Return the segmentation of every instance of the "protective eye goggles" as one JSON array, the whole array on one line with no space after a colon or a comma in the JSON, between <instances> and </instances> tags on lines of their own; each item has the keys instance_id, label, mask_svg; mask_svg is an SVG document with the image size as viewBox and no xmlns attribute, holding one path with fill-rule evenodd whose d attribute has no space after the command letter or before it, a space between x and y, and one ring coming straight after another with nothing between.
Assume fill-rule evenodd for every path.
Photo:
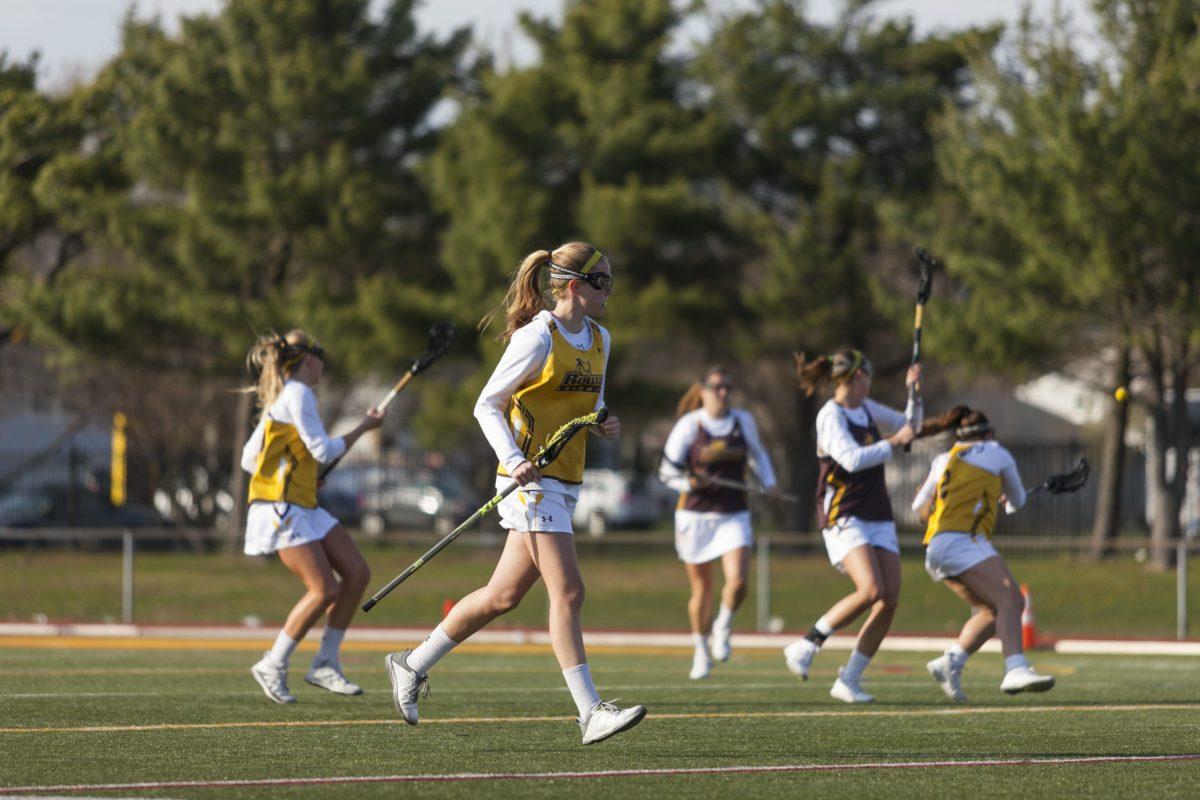
<instances>
[{"instance_id":1,"label":"protective eye goggles","mask_svg":"<svg viewBox=\"0 0 1200 800\"><path fill-rule=\"evenodd\" d=\"M300 362L303 358L304 354L310 354L316 356L324 364L328 364L328 358L325 350L318 345L312 345L292 344L281 338L279 341L279 345L284 352L291 351L300 351L300 355L294 355L285 362L284 366L289 368Z\"/></svg>"},{"instance_id":2,"label":"protective eye goggles","mask_svg":"<svg viewBox=\"0 0 1200 800\"><path fill-rule=\"evenodd\" d=\"M861 370L869 377L873 377L873 366L870 360L860 350L853 350L851 358L847 360L844 356L837 354L830 356L833 365L839 381L849 380L856 372Z\"/></svg>"},{"instance_id":3,"label":"protective eye goggles","mask_svg":"<svg viewBox=\"0 0 1200 800\"><path fill-rule=\"evenodd\" d=\"M588 260L581 271L575 271L561 266L550 261L551 274L585 281L594 289L598 291L609 291L613 288L614 280L612 275L607 273L591 273L590 270L604 257L602 251L596 250Z\"/></svg>"}]
</instances>

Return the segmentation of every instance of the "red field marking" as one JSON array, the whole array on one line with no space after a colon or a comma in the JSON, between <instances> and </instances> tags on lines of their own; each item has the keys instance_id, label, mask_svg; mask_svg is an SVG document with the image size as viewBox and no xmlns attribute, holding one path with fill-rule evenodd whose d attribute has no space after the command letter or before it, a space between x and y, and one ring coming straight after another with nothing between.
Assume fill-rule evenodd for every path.
<instances>
[{"instance_id":1,"label":"red field marking","mask_svg":"<svg viewBox=\"0 0 1200 800\"><path fill-rule=\"evenodd\" d=\"M1200 760L1200 753L1146 756L1092 756L1048 758L994 759L778 765L748 765L744 766L523 773L477 773L320 777L198 781L181 781L0 787L0 792L95 791L157 790L170 789L321 785L371 783L411 783L468 782L675 776L695 775L794 773L840 771L923 769L973 767L1051 766L1185 762Z\"/></svg>"}]
</instances>

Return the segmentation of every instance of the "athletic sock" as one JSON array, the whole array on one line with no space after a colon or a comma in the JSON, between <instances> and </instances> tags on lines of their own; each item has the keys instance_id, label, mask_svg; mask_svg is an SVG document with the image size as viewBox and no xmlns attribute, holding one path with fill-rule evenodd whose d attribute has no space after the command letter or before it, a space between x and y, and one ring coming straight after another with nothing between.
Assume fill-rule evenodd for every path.
<instances>
[{"instance_id":1,"label":"athletic sock","mask_svg":"<svg viewBox=\"0 0 1200 800\"><path fill-rule=\"evenodd\" d=\"M1015 654L1006 657L1004 663L1005 673L1018 668L1030 668L1029 662L1024 654Z\"/></svg>"},{"instance_id":2,"label":"athletic sock","mask_svg":"<svg viewBox=\"0 0 1200 800\"><path fill-rule=\"evenodd\" d=\"M714 632L719 631L730 631L734 611L722 604L718 613L713 623L713 628Z\"/></svg>"},{"instance_id":3,"label":"athletic sock","mask_svg":"<svg viewBox=\"0 0 1200 800\"><path fill-rule=\"evenodd\" d=\"M700 633L693 633L694 646L697 653L703 653L707 656L709 651L708 650L707 636Z\"/></svg>"},{"instance_id":4,"label":"athletic sock","mask_svg":"<svg viewBox=\"0 0 1200 800\"><path fill-rule=\"evenodd\" d=\"M406 661L410 669L419 674L425 673L454 648L459 644L448 637L439 624L419 646L408 655Z\"/></svg>"},{"instance_id":5,"label":"athletic sock","mask_svg":"<svg viewBox=\"0 0 1200 800\"><path fill-rule=\"evenodd\" d=\"M871 661L871 657L864 655L855 649L852 652L846 666L842 669L841 678L844 682L851 683L857 683L860 678L862 673Z\"/></svg>"},{"instance_id":6,"label":"athletic sock","mask_svg":"<svg viewBox=\"0 0 1200 800\"><path fill-rule=\"evenodd\" d=\"M347 630L325 627L318 652L314 658L314 664L338 664L340 647L345 636Z\"/></svg>"},{"instance_id":7,"label":"athletic sock","mask_svg":"<svg viewBox=\"0 0 1200 800\"><path fill-rule=\"evenodd\" d=\"M563 675L577 708L581 720L585 719L588 714L601 700L592 680L588 664L584 663L564 670Z\"/></svg>"},{"instance_id":8,"label":"athletic sock","mask_svg":"<svg viewBox=\"0 0 1200 800\"><path fill-rule=\"evenodd\" d=\"M819 647L823 645L827 638L833 634L834 628L828 622L825 616L821 616L816 622L811 630L803 637L811 641Z\"/></svg>"},{"instance_id":9,"label":"athletic sock","mask_svg":"<svg viewBox=\"0 0 1200 800\"><path fill-rule=\"evenodd\" d=\"M970 654L963 648L955 642L946 652L953 663L962 664L968 659Z\"/></svg>"},{"instance_id":10,"label":"athletic sock","mask_svg":"<svg viewBox=\"0 0 1200 800\"><path fill-rule=\"evenodd\" d=\"M267 656L270 661L276 666L281 669L286 669L289 663L290 657L297 647L299 642L293 639L281 630Z\"/></svg>"}]
</instances>

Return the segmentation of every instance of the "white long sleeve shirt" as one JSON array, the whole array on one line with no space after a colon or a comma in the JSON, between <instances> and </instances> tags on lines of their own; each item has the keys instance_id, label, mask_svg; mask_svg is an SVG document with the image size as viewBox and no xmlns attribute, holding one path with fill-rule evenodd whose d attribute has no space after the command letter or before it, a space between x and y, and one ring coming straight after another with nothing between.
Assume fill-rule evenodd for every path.
<instances>
[{"instance_id":1,"label":"white long sleeve shirt","mask_svg":"<svg viewBox=\"0 0 1200 800\"><path fill-rule=\"evenodd\" d=\"M746 409L734 408L724 417L712 418L701 407L679 418L668 437L664 450L664 457L660 465L659 478L669 487L681 493L689 492L690 484L687 472L678 466L686 463L689 451L701 426L709 434L716 437L724 437L732 433L736 419L747 444L749 465L765 488L771 488L777 483L769 455L762 445L753 416Z\"/></svg>"},{"instance_id":2,"label":"white long sleeve shirt","mask_svg":"<svg viewBox=\"0 0 1200 800\"><path fill-rule=\"evenodd\" d=\"M1013 513L1023 506L1026 500L1026 494L1014 458L1008 450L994 440L973 442L959 457L965 462L1001 476L1006 500L1006 513ZM937 455L932 463L930 472L913 501L912 509L918 513L933 498L940 480L950 459L950 452Z\"/></svg>"},{"instance_id":3,"label":"white long sleeve shirt","mask_svg":"<svg viewBox=\"0 0 1200 800\"><path fill-rule=\"evenodd\" d=\"M886 436L902 427L906 421L903 413L867 398L861 406L852 409L840 406L832 399L825 404L817 415L816 425L817 435L817 456L831 456L836 463L849 472L858 472L884 463L890 460L893 454L892 444L882 438L874 444L864 446L855 441L847 423L847 418L856 425L867 426L872 420L880 430L882 436Z\"/></svg>"},{"instance_id":4,"label":"white long sleeve shirt","mask_svg":"<svg viewBox=\"0 0 1200 800\"><path fill-rule=\"evenodd\" d=\"M527 324L514 332L504 353L481 393L474 408L474 415L499 462L509 473L526 459L517 445L505 414L512 395L541 372L550 353L552 341L549 323L553 321L566 342L580 351L586 351L593 347L592 327L586 319L580 332L572 333L547 310L542 310ZM578 486L564 483L552 478L544 478L538 482L527 485L526 489L542 489L578 496ZM597 324L605 349L605 377L594 408L599 408L604 405L608 356L610 352L610 336L606 329ZM505 488L512 480L504 476L497 476L497 488Z\"/></svg>"},{"instance_id":5,"label":"white long sleeve shirt","mask_svg":"<svg viewBox=\"0 0 1200 800\"><path fill-rule=\"evenodd\" d=\"M288 380L279 395L262 417L243 449L241 465L246 472L253 473L264 442L265 421L268 417L276 422L294 425L302 441L315 460L323 464L331 462L346 452L344 437L329 438L319 416L316 396L310 387L300 381Z\"/></svg>"}]
</instances>

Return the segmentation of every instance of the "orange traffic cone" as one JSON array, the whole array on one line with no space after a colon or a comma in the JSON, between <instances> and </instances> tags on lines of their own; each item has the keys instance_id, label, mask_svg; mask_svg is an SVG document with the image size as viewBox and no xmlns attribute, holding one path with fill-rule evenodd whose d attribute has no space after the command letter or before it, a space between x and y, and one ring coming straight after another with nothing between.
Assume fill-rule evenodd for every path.
<instances>
[{"instance_id":1,"label":"orange traffic cone","mask_svg":"<svg viewBox=\"0 0 1200 800\"><path fill-rule=\"evenodd\" d=\"M1036 622L1031 594L1027 584L1021 584L1020 588L1024 599L1024 609L1021 616L1022 638L1023 649L1028 650L1034 649L1037 645Z\"/></svg>"}]
</instances>

